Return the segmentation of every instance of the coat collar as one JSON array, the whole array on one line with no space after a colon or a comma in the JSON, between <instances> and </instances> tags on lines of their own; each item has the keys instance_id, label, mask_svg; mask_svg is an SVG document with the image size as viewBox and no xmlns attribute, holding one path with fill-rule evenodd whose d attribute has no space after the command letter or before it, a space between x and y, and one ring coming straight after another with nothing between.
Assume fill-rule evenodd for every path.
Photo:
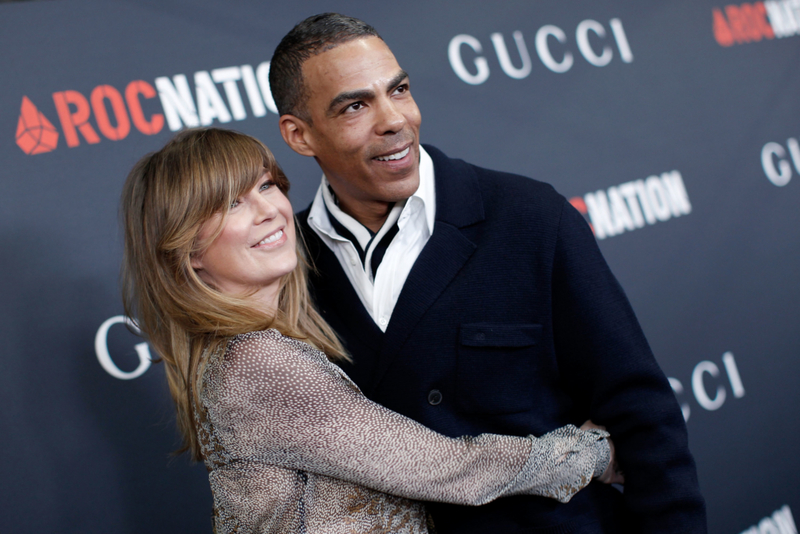
<instances>
[{"instance_id":1,"label":"coat collar","mask_svg":"<svg viewBox=\"0 0 800 534\"><path fill-rule=\"evenodd\" d=\"M459 229L481 221L485 218L483 202L477 175L473 167L462 160L449 158L435 147L428 145L423 145L433 161L436 196L436 220L449 224Z\"/></svg>"}]
</instances>

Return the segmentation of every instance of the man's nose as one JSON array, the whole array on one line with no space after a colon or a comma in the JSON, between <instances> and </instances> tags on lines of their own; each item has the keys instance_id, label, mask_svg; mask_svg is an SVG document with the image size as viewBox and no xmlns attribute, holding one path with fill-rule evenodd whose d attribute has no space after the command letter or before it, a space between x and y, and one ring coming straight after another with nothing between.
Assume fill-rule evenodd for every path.
<instances>
[{"instance_id":1,"label":"man's nose","mask_svg":"<svg viewBox=\"0 0 800 534\"><path fill-rule=\"evenodd\" d=\"M377 131L379 135L395 133L403 129L406 123L405 115L401 111L397 103L388 97L381 100L377 110L378 118L376 125Z\"/></svg>"}]
</instances>

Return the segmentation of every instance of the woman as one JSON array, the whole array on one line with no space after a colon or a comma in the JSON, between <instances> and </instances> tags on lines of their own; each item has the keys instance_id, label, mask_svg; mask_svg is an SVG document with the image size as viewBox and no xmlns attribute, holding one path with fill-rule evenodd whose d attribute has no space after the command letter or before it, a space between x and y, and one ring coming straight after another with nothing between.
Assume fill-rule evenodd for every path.
<instances>
[{"instance_id":1,"label":"woman","mask_svg":"<svg viewBox=\"0 0 800 534\"><path fill-rule=\"evenodd\" d=\"M296 239L292 208L285 195L290 185L268 149L256 139L223 129L185 130L161 150L140 160L127 178L122 199L125 240L123 276L125 308L163 359L185 444L194 459L205 461L214 498L215 532L428 532L423 500L478 505L505 495L536 494L565 501L609 467L609 443L603 430L583 431L569 425L539 438L490 435L453 439L441 435L367 400L333 361L348 359L335 334L314 309L306 289L306 267Z\"/></svg>"}]
</instances>

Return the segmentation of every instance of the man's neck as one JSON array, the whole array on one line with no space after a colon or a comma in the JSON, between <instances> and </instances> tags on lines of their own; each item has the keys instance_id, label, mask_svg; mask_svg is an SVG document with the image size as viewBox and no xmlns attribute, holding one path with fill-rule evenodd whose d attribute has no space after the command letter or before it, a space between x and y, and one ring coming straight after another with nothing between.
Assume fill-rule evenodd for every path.
<instances>
[{"instance_id":1,"label":"man's neck","mask_svg":"<svg viewBox=\"0 0 800 534\"><path fill-rule=\"evenodd\" d=\"M382 202L368 202L356 203L352 206L347 205L340 197L338 204L339 208L345 213L353 218L372 232L376 233L380 230L387 218L394 204Z\"/></svg>"}]
</instances>

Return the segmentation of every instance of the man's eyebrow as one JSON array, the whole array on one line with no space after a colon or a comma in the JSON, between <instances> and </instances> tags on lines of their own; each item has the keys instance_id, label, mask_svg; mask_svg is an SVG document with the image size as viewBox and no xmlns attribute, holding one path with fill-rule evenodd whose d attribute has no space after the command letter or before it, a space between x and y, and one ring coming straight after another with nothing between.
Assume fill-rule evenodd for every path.
<instances>
[{"instance_id":1,"label":"man's eyebrow","mask_svg":"<svg viewBox=\"0 0 800 534\"><path fill-rule=\"evenodd\" d=\"M327 113L329 116L335 114L337 108L343 103L349 101L367 100L375 96L373 91L369 89L364 89L340 93L335 97L333 98L328 107ZM393 77L387 84L387 91L393 89L406 79L408 78L408 73L402 69L398 74Z\"/></svg>"},{"instance_id":2,"label":"man's eyebrow","mask_svg":"<svg viewBox=\"0 0 800 534\"><path fill-rule=\"evenodd\" d=\"M408 73L402 69L387 85L387 91L394 89L396 87L409 77Z\"/></svg>"},{"instance_id":3,"label":"man's eyebrow","mask_svg":"<svg viewBox=\"0 0 800 534\"><path fill-rule=\"evenodd\" d=\"M331 101L328 107L327 114L331 115L335 114L337 108L343 103L349 101L367 100L374 97L374 91L367 89L358 90L340 93Z\"/></svg>"}]
</instances>

